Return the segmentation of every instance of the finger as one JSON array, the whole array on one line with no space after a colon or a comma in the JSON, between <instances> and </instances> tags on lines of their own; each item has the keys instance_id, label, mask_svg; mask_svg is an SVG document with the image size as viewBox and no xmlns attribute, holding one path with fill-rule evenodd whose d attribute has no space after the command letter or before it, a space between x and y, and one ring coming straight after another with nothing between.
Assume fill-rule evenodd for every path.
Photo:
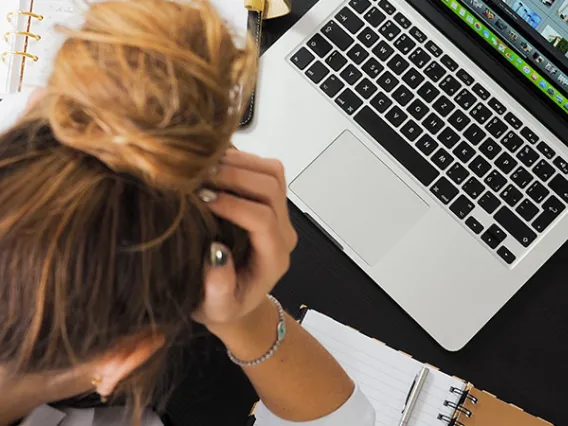
<instances>
[{"instance_id":1,"label":"finger","mask_svg":"<svg viewBox=\"0 0 568 426\"><path fill-rule=\"evenodd\" d=\"M220 163L233 166L249 170L274 176L278 181L283 191L287 191L284 168L280 161L273 159L267 159L248 153L232 149L229 149L226 153Z\"/></svg>"}]
</instances>

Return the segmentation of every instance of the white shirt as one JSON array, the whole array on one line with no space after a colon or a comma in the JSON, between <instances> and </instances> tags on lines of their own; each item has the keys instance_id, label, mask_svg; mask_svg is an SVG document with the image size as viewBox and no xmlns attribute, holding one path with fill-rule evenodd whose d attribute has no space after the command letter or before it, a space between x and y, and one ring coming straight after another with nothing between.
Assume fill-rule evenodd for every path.
<instances>
[{"instance_id":1,"label":"white shirt","mask_svg":"<svg viewBox=\"0 0 568 426\"><path fill-rule=\"evenodd\" d=\"M22 426L124 426L124 411L120 408L72 409L57 409L43 404L35 410L23 421ZM375 426L375 410L357 386L353 394L344 405L326 417L313 421L300 423L286 421L279 418L262 405L259 409L259 415L262 419L261 426L339 426L349 425ZM30 93L21 93L7 96L0 104L0 135L15 123L25 110ZM158 416L151 411L147 411L144 417L142 426L163 426Z\"/></svg>"}]
</instances>

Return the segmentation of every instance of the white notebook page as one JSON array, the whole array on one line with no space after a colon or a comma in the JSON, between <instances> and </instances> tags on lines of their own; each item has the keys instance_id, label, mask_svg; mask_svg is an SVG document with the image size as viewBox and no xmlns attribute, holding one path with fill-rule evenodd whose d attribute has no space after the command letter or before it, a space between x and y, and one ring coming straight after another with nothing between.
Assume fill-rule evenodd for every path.
<instances>
[{"instance_id":1,"label":"white notebook page","mask_svg":"<svg viewBox=\"0 0 568 426\"><path fill-rule=\"evenodd\" d=\"M376 426L397 426L409 390L416 375L424 365L402 353L390 348L382 343L315 311L309 309L302 324L338 361L359 386L376 410ZM453 409L444 405L444 401L458 402L459 396L450 392L450 386L463 390L465 386L464 382L431 368L408 426L445 426L438 418L438 414L453 415ZM260 403L255 413L257 420L254 426L265 426L266 408Z\"/></svg>"}]
</instances>

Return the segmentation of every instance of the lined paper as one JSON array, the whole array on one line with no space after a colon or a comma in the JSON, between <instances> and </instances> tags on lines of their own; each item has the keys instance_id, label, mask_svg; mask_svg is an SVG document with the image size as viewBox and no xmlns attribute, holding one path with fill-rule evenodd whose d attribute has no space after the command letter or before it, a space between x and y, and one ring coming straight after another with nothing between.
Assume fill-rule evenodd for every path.
<instances>
[{"instance_id":1,"label":"lined paper","mask_svg":"<svg viewBox=\"0 0 568 426\"><path fill-rule=\"evenodd\" d=\"M402 410L409 390L416 375L424 365L417 361L328 317L310 309L303 322L303 326L332 354L355 381L374 407L377 413L376 426L396 426L400 420ZM431 368L408 426L440 426L444 424L438 419L438 414L453 415L453 409L444 405L444 401L458 402L459 396L450 392L452 386L462 390L466 387L464 382ZM264 419L267 409L260 403L255 413L257 420L254 426L268 426Z\"/></svg>"}]
</instances>

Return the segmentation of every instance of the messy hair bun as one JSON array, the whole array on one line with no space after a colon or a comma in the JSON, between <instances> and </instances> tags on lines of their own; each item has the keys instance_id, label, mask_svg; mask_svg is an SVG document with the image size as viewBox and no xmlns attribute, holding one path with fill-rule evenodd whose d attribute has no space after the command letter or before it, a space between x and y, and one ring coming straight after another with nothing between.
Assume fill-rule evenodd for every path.
<instances>
[{"instance_id":1,"label":"messy hair bun","mask_svg":"<svg viewBox=\"0 0 568 426\"><path fill-rule=\"evenodd\" d=\"M131 174L158 188L192 191L201 183L210 167L217 163L231 143L231 137L241 118L241 102L250 91L253 79L254 57L248 48L238 48L233 37L207 1L171 2L164 8L164 0L136 0L128 2L128 7L121 1L93 4L80 31L67 31L69 36L56 59L55 70L49 84L46 115L57 139L64 144L97 157L114 171Z\"/></svg>"}]
</instances>

